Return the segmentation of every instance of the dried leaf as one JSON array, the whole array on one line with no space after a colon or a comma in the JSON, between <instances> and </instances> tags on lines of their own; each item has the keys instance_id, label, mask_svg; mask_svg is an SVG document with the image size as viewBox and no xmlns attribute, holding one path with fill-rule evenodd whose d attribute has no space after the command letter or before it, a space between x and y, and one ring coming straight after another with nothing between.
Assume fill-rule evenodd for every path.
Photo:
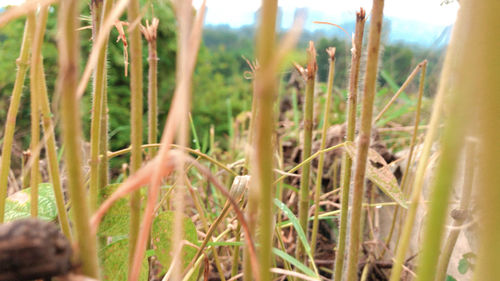
<instances>
[{"instance_id":1,"label":"dried leaf","mask_svg":"<svg viewBox=\"0 0 500 281\"><path fill-rule=\"evenodd\" d=\"M368 162L366 174L369 180L373 182L377 186L388 196L397 202L401 207L406 208L408 207L397 181L383 157L374 150L369 148L368 157ZM351 158L355 159L356 149L355 144L351 142L346 142L344 148Z\"/></svg>"}]
</instances>

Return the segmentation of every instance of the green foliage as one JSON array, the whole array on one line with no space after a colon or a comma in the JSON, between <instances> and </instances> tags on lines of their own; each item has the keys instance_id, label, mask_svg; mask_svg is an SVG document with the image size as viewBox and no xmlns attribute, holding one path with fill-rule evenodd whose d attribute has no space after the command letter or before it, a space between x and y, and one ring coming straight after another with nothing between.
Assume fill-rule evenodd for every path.
<instances>
[{"instance_id":1,"label":"green foliage","mask_svg":"<svg viewBox=\"0 0 500 281\"><path fill-rule=\"evenodd\" d=\"M129 209L129 202L126 198L122 198L113 204L113 205L104 216L100 225L98 234L102 236L109 236L114 237L123 235L127 234L129 230L129 226L130 216L128 215ZM100 203L104 202L118 187L121 184L111 184L100 190Z\"/></svg>"},{"instance_id":2,"label":"green foliage","mask_svg":"<svg viewBox=\"0 0 500 281\"><path fill-rule=\"evenodd\" d=\"M26 188L9 196L6 201L5 212L5 221L7 222L19 219L31 217L30 208L30 192L31 188ZM57 217L57 209L52 184L48 183L41 183L39 186L38 213L38 218L48 221L55 221Z\"/></svg>"},{"instance_id":3,"label":"green foliage","mask_svg":"<svg viewBox=\"0 0 500 281\"><path fill-rule=\"evenodd\" d=\"M128 269L129 270L127 261L128 259L128 238L123 238L108 245L103 248L99 253L100 257L102 261L103 275L103 280L112 281L118 281L127 280ZM143 281L148 280L148 262L146 256L142 262L141 272L140 275L139 280Z\"/></svg>"},{"instance_id":4,"label":"green foliage","mask_svg":"<svg viewBox=\"0 0 500 281\"><path fill-rule=\"evenodd\" d=\"M157 257L159 262L163 265L164 272L165 274L168 269L172 260L171 250L173 250L172 243L174 219L174 212L170 211L166 211L159 214L155 219L153 223L151 235L154 252ZM184 223L184 239L194 244L198 244L198 239L195 224L186 216L183 221ZM179 255L183 258L182 263L184 269L194 257L196 253L196 249L189 246L183 246L183 254ZM196 280L193 276L191 280ZM195 276L198 274L192 274Z\"/></svg>"},{"instance_id":5,"label":"green foliage","mask_svg":"<svg viewBox=\"0 0 500 281\"><path fill-rule=\"evenodd\" d=\"M447 281L457 281L455 278L449 275L447 275L446 280Z\"/></svg>"}]
</instances>

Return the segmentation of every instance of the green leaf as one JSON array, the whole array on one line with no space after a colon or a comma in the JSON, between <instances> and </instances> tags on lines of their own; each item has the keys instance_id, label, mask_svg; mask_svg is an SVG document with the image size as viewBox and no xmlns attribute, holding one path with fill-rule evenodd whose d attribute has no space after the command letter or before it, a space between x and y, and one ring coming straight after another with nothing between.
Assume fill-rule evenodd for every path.
<instances>
[{"instance_id":1,"label":"green leaf","mask_svg":"<svg viewBox=\"0 0 500 281\"><path fill-rule=\"evenodd\" d=\"M368 156L368 160L366 174L367 178L375 184L383 192L388 196L397 202L403 208L407 209L407 204L403 194L401 191L396 179L389 168L383 157L378 154L375 150L369 148ZM344 147L349 156L354 159L356 152L356 148L353 142L346 142ZM376 167L375 164L382 166L380 167Z\"/></svg>"},{"instance_id":2,"label":"green leaf","mask_svg":"<svg viewBox=\"0 0 500 281\"><path fill-rule=\"evenodd\" d=\"M6 199L5 208L5 221L8 222L23 218L31 217L30 208L30 196L31 188L27 188L13 194ZM48 221L54 221L57 217L57 208L52 185L49 183L41 183L39 186L38 211L38 218Z\"/></svg>"},{"instance_id":3,"label":"green leaf","mask_svg":"<svg viewBox=\"0 0 500 281\"><path fill-rule=\"evenodd\" d=\"M307 253L310 253L311 249L309 244L307 240L307 236L305 235L304 231L301 226L299 221L297 218L289 208L282 202L275 198L274 203L278 208L284 212L292 223Z\"/></svg>"},{"instance_id":4,"label":"green leaf","mask_svg":"<svg viewBox=\"0 0 500 281\"><path fill-rule=\"evenodd\" d=\"M129 230L129 207L127 198L121 198L113 204L113 205L104 216L100 225L98 234L102 236L119 236L123 235L128 234ZM121 184L111 184L100 190L100 203L104 202L118 187Z\"/></svg>"},{"instance_id":5,"label":"green leaf","mask_svg":"<svg viewBox=\"0 0 500 281\"><path fill-rule=\"evenodd\" d=\"M446 280L447 281L458 281L456 279L449 275L447 275Z\"/></svg>"},{"instance_id":6,"label":"green leaf","mask_svg":"<svg viewBox=\"0 0 500 281\"><path fill-rule=\"evenodd\" d=\"M272 250L274 254L285 260L291 264L292 264L297 268L307 275L314 278L317 277L315 273L305 265L293 257L289 255L285 252L275 248L272 249Z\"/></svg>"},{"instance_id":7,"label":"green leaf","mask_svg":"<svg viewBox=\"0 0 500 281\"><path fill-rule=\"evenodd\" d=\"M129 266L128 263L128 259L129 249L128 245L129 241L128 239L121 239L106 246L100 250L99 255L102 261L103 275L102 280L113 281L118 281L127 280ZM144 257L142 262L141 271L140 275L139 280L143 281L148 280L148 266L147 257Z\"/></svg>"},{"instance_id":8,"label":"green leaf","mask_svg":"<svg viewBox=\"0 0 500 281\"><path fill-rule=\"evenodd\" d=\"M458 269L459 273L464 274L466 274L470 266L469 261L465 258L463 258L459 260Z\"/></svg>"},{"instance_id":9,"label":"green leaf","mask_svg":"<svg viewBox=\"0 0 500 281\"><path fill-rule=\"evenodd\" d=\"M381 70L380 75L387 83L393 92L397 92L399 89L399 87L393 78L389 73L389 72L385 70Z\"/></svg>"},{"instance_id":10,"label":"green leaf","mask_svg":"<svg viewBox=\"0 0 500 281\"><path fill-rule=\"evenodd\" d=\"M172 260L172 243L174 219L174 212L170 211L166 211L161 213L154 219L151 236L153 243L152 245L159 262L163 265L163 270L162 274L166 273ZM186 240L194 244L198 244L198 239L196 229L194 224L189 217L184 217L183 221L184 225L184 235L183 240ZM194 257L196 253L196 249L189 246L184 246L181 254L183 266L185 269L187 266ZM189 280L195 280L198 274L195 272Z\"/></svg>"}]
</instances>

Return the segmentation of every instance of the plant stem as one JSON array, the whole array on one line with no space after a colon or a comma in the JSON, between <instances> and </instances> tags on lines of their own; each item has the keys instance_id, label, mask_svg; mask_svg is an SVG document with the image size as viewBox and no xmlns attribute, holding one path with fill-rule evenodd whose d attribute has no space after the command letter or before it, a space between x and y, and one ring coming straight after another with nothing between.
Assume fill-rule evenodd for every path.
<instances>
[{"instance_id":1,"label":"plant stem","mask_svg":"<svg viewBox=\"0 0 500 281\"><path fill-rule=\"evenodd\" d=\"M500 2L495 0L477 2L468 0L464 0L460 11L464 13L463 19L468 21L468 31L461 42L465 45L464 52L468 61L461 66L462 71L466 72L470 82L467 88L469 94L477 93L479 134L479 166L478 171L479 185L474 187L478 189L478 206L482 206L480 210L479 245L477 256L477 264L473 277L473 281L492 281L497 279L500 274L500 267L498 263L498 253L500 253L500 241L498 237L500 230L500 206L499 202L500 194L500 174L498 170L498 162L500 158L500 147L498 143L500 136L500 120L498 110L500 106L500 84L497 79L500 72L500 57L497 52L500 45L500 37L492 34L500 28L500 22L497 14L500 9ZM468 41L468 35L471 35L473 41ZM475 30L475 34L469 34Z\"/></svg>"},{"instance_id":2,"label":"plant stem","mask_svg":"<svg viewBox=\"0 0 500 281\"><path fill-rule=\"evenodd\" d=\"M101 128L99 149L99 153L100 157L99 162L100 165L99 170L99 184L98 189L100 190L108 185L109 179L109 159L107 154L108 148L108 113L107 83L105 83L104 87L101 120ZM104 76L107 76L107 70L105 69Z\"/></svg>"},{"instance_id":3,"label":"plant stem","mask_svg":"<svg viewBox=\"0 0 500 281\"><path fill-rule=\"evenodd\" d=\"M45 76L43 66L43 58L37 67L40 68L39 72L42 85L42 89L40 98L41 102L40 103L42 115L42 122L44 130L44 135L46 139L46 146L48 165L50 179L53 186L55 199L58 213L58 217L61 228L66 237L71 241L72 236L70 230L69 219L67 214L61 181L57 156L57 150L54 132L54 125L51 116L50 106L45 79Z\"/></svg>"},{"instance_id":4,"label":"plant stem","mask_svg":"<svg viewBox=\"0 0 500 281\"><path fill-rule=\"evenodd\" d=\"M316 53L313 42L310 40L308 51L307 49L308 58L306 82L306 88L303 125L304 126L303 141L302 160L306 159L311 156L313 117L315 79L317 70ZM309 191L310 192L309 186L310 180L310 162L303 165L301 173L299 207L298 205L299 213L299 221L302 228L307 236L308 230ZM297 243L296 254L296 259L304 263L306 258L304 246L300 243ZM297 242L299 239L297 235Z\"/></svg>"},{"instance_id":5,"label":"plant stem","mask_svg":"<svg viewBox=\"0 0 500 281\"><path fill-rule=\"evenodd\" d=\"M103 114L105 114L103 105L104 101L104 95L106 84L106 60L107 38L105 42L98 51L98 59L93 78L94 80L93 98L91 124L90 141L91 148L90 155L90 182L89 186L90 200L90 208L92 213L97 209L98 203L100 164L99 160L100 144L102 140L100 135L102 131L101 127L102 123ZM96 38L100 32L100 27L112 8L112 0L106 0L104 3L104 7L102 1L93 0L91 4L92 10L92 24L93 38Z\"/></svg>"},{"instance_id":6,"label":"plant stem","mask_svg":"<svg viewBox=\"0 0 500 281\"><path fill-rule=\"evenodd\" d=\"M374 119L374 122L377 122L383 115L388 109L396 100L399 96L407 87L413 80L414 78L417 74L419 70L423 67L423 63L419 63L415 68L410 74L402 85L387 104L384 107L380 112Z\"/></svg>"},{"instance_id":7,"label":"plant stem","mask_svg":"<svg viewBox=\"0 0 500 281\"><path fill-rule=\"evenodd\" d=\"M31 46L31 43L34 32L35 23L32 17L28 17L25 23L25 27L23 35L23 39L21 45L19 58L16 60L17 68L16 78L7 115L3 140L0 168L0 223L4 223L5 203L7 195L7 191L8 177L10 169L11 155L16 122L16 118L18 111L24 82L28 67L28 63Z\"/></svg>"},{"instance_id":8,"label":"plant stem","mask_svg":"<svg viewBox=\"0 0 500 281\"><path fill-rule=\"evenodd\" d=\"M352 53L350 75L349 82L348 114L346 134L346 141L354 141L356 122L356 115L359 73L360 63L365 22L365 10L361 8L359 12L356 13L356 24L354 38L354 49ZM352 160L346 152L344 152L342 162L342 181L341 210L339 230L339 235L336 255L334 268L333 281L339 281L342 279L342 273L344 262L344 257L346 241L348 209L351 173Z\"/></svg>"},{"instance_id":9,"label":"plant stem","mask_svg":"<svg viewBox=\"0 0 500 281\"><path fill-rule=\"evenodd\" d=\"M158 107L157 102L158 98L157 75L158 62L157 47L157 29L159 22L158 18L153 18L151 27L148 23L145 29L144 27L142 31L148 43L148 54L149 52L148 61L149 65L148 80L148 143L152 144L157 142L158 128ZM151 148L148 153L150 160L156 155L157 149Z\"/></svg>"},{"instance_id":10,"label":"plant stem","mask_svg":"<svg viewBox=\"0 0 500 281\"><path fill-rule=\"evenodd\" d=\"M273 111L275 99L276 81L277 75L274 60L276 53L275 35L276 31L277 0L266 0L262 2L260 21L258 29L256 51L261 68L257 70L255 84L255 94L257 109L255 124L255 152L253 159L251 189L258 190L258 198L254 197L248 199L253 200L258 199L258 219L260 232L258 257L259 265L259 276L255 276L257 280L264 281L269 281L273 278L270 271L272 258L273 224L274 218L272 201L274 192L273 177L273 163L274 147L273 143L274 117ZM245 280L249 280L248 276L245 276Z\"/></svg>"},{"instance_id":11,"label":"plant stem","mask_svg":"<svg viewBox=\"0 0 500 281\"><path fill-rule=\"evenodd\" d=\"M41 22L37 22L33 38L32 53L30 65L30 103L31 129L30 138L31 164L30 171L31 169L30 185L31 189L30 196L30 208L31 216L36 218L38 215L38 206L39 164L40 146L39 148L40 134L40 115L39 98L40 86L37 78L40 76L37 74L38 68L36 67L39 62L43 37L41 26ZM35 12L28 13L28 17L31 17L35 23Z\"/></svg>"},{"instance_id":12,"label":"plant stem","mask_svg":"<svg viewBox=\"0 0 500 281\"><path fill-rule=\"evenodd\" d=\"M463 93L458 89L450 103L452 110L445 126L441 142L441 158L436 171L435 180L431 187L431 192L430 197L431 201L428 207L428 215L424 231L422 251L419 257L419 263L416 281L433 280L436 275L436 270L442 242L446 220L446 214L453 185L454 178L461 148L463 143L465 127L467 126L467 119L464 115L468 114L466 105L464 102Z\"/></svg>"},{"instance_id":13,"label":"plant stem","mask_svg":"<svg viewBox=\"0 0 500 281\"><path fill-rule=\"evenodd\" d=\"M422 251L419 261L417 281L432 280L436 274L436 268L439 255L447 208L460 151L469 124L473 125L475 130L478 123L481 146L479 174L479 188L483 193L478 194L478 204L480 212L480 247L475 275L476 280L495 280L500 272L498 260L494 261L489 260L500 247L498 239L498 232L500 225L497 213L492 213L499 210L498 203L499 196L498 181L490 181L499 179L498 173L491 165L498 167L498 159L491 158L500 156L498 145L497 132L491 134L491 130L498 131L498 107L499 103L498 92L498 76L493 74L500 69L498 55L490 55L498 52L499 39L489 33L500 26L500 22L493 11L500 9L499 1L485 1L480 4L470 1L466 1L459 11L457 21L454 27L450 48L456 48L455 58L444 62L451 65L451 72L444 82L451 83L451 93L450 114L443 132L441 160L437 169L435 182L432 187L431 200L424 235ZM479 116L479 122L471 122L471 116ZM479 109L472 106L474 101L478 101ZM478 93L477 97L471 98L474 93Z\"/></svg>"},{"instance_id":14,"label":"plant stem","mask_svg":"<svg viewBox=\"0 0 500 281\"><path fill-rule=\"evenodd\" d=\"M435 279L436 281L445 280L450 258L461 230L461 227L467 218L469 210L469 204L471 200L471 193L473 184L474 170L476 165L475 160L475 153L476 155L475 144L473 141L469 141L466 146L465 155L464 179L462 189L462 194L460 200L460 205L455 216L451 215L454 220L453 224L444 247L439 261L437 274Z\"/></svg>"},{"instance_id":15,"label":"plant stem","mask_svg":"<svg viewBox=\"0 0 500 281\"><path fill-rule=\"evenodd\" d=\"M327 130L329 125L328 118L330 110L335 69L335 48L328 48L327 51L329 58L330 65L329 70L327 91L326 102L324 110L323 121L322 136L320 150L324 149L326 145L326 140ZM317 234L319 226L319 222L318 217L320 208L319 204L321 192L323 174L324 158L324 153L319 156L318 162L317 175L315 189L314 206L315 204L314 216L311 240L311 254L314 258L315 248L316 248Z\"/></svg>"},{"instance_id":16,"label":"plant stem","mask_svg":"<svg viewBox=\"0 0 500 281\"><path fill-rule=\"evenodd\" d=\"M457 34L457 26L455 26L450 44L447 50L437 94L434 103L430 121L419 160L412 189L410 204L405 219L405 223L399 240L392 272L391 273L390 281L399 281L401 274L403 264L409 245L411 233L415 219L416 213L420 200L426 168L427 168L430 155L430 150L438 132L439 124L442 112L442 107L444 103L444 96L450 92L450 78L453 68L452 63L457 57L458 48L453 45Z\"/></svg>"},{"instance_id":17,"label":"plant stem","mask_svg":"<svg viewBox=\"0 0 500 281\"><path fill-rule=\"evenodd\" d=\"M131 102L131 158L130 171L131 175L140 169L142 162L142 152L141 148L142 142L142 124L143 94L142 51L141 36L139 27L140 11L140 7L139 0L130 0L128 7L128 19L129 25L128 30L130 42L130 80ZM139 189L131 194L130 201L130 221L129 244L129 262L131 271L140 225L141 198Z\"/></svg>"},{"instance_id":18,"label":"plant stem","mask_svg":"<svg viewBox=\"0 0 500 281\"><path fill-rule=\"evenodd\" d=\"M412 164L413 160L413 154L419 128L421 110L421 106L424 89L425 82L425 78L427 66L427 60L425 60L418 65L422 68L420 77L419 86L419 93L417 105L416 110L415 123L414 127L411 141L410 145L410 149L407 161L406 166L401 183L401 191L407 193L405 192L408 178L409 176L409 169ZM384 247L380 256L381 258L385 253L386 249L388 248L393 236L396 221L398 217L399 205L394 208L393 218L390 230L385 242L386 247Z\"/></svg>"},{"instance_id":19,"label":"plant stem","mask_svg":"<svg viewBox=\"0 0 500 281\"><path fill-rule=\"evenodd\" d=\"M89 207L87 199L87 193L83 183L81 153L81 123L79 112L79 106L77 101L76 90L78 81L79 35L76 31L78 29L79 1L75 0L69 0L60 2L59 19L59 32L60 36L59 43L59 68L58 85L57 89L61 97L61 112L63 140L65 150L64 152L68 175L68 187L70 192L73 209L74 224L78 246L78 252L82 265L82 273L93 278L99 278L98 262L96 246L96 237L90 233L89 212Z\"/></svg>"},{"instance_id":20,"label":"plant stem","mask_svg":"<svg viewBox=\"0 0 500 281\"><path fill-rule=\"evenodd\" d=\"M367 48L368 52L365 76L365 86L363 96L363 102L361 115L360 134L357 146L353 184L352 208L350 220L350 227L348 257L347 272L347 281L353 281L357 279L360 241L361 231L361 207L363 198L367 157L370 141L372 122L373 104L375 93L381 31L383 18L383 14L384 0L374 0L372 9L368 44Z\"/></svg>"},{"instance_id":21,"label":"plant stem","mask_svg":"<svg viewBox=\"0 0 500 281\"><path fill-rule=\"evenodd\" d=\"M71 233L69 224L69 220L67 215L60 176L56 145L52 117L45 78L43 58L41 55L41 46L43 37L45 32L49 6L42 6L39 12L33 51L33 55L39 56L39 58L35 64L35 77L39 92L38 95L44 133L46 140L46 149L48 164L49 175L52 183L58 214L59 221L62 230L66 237L71 241Z\"/></svg>"}]
</instances>

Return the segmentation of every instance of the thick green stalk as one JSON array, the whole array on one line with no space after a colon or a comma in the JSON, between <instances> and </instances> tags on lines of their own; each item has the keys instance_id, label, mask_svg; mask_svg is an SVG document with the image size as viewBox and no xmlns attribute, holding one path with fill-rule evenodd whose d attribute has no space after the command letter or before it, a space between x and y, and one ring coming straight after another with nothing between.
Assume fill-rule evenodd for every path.
<instances>
[{"instance_id":1,"label":"thick green stalk","mask_svg":"<svg viewBox=\"0 0 500 281\"><path fill-rule=\"evenodd\" d=\"M451 80L453 93L449 119L444 132L442 144L442 154L431 196L432 200L430 205L418 270L417 281L432 280L436 273L436 265L440 249L449 196L453 185L454 175L459 156L460 149L464 140L463 135L472 116L479 116L479 122L472 123L479 131L481 149L480 153L479 182L478 188L482 191L478 196L480 234L480 245L475 276L479 280L495 280L499 277L494 275L500 272L498 260L489 260L500 247L498 239L498 231L500 227L498 216L499 194L498 181L493 181L499 179L498 172L491 165L498 168L498 158L500 150L498 144L498 132L493 133L489 131L498 131L499 117L498 111L500 103L498 96L499 91L498 75L493 74L500 70L500 59L498 55L499 38L489 33L500 27L500 21L495 15L500 7L499 1L484 1L480 4L476 1L466 1L460 9L453 33L457 40L451 42L458 52L452 61L445 61L452 64L452 74L447 79ZM471 107L474 101L478 101L479 108Z\"/></svg>"},{"instance_id":2,"label":"thick green stalk","mask_svg":"<svg viewBox=\"0 0 500 281\"><path fill-rule=\"evenodd\" d=\"M7 191L8 177L10 169L11 155L16 122L16 118L19 107L24 82L28 67L28 63L31 46L31 43L34 32L35 23L32 17L28 17L25 24L25 28L21 45L19 58L16 60L17 68L16 78L13 90L5 124L5 128L2 147L2 151L0 167L0 223L3 223L5 210L5 202L7 195Z\"/></svg>"},{"instance_id":3,"label":"thick green stalk","mask_svg":"<svg viewBox=\"0 0 500 281\"><path fill-rule=\"evenodd\" d=\"M66 237L71 240L71 233L62 189L61 178L59 171L59 166L57 156L57 151L51 112L44 71L43 57L39 54L40 58L36 64L36 78L39 88L39 103L42 116L42 122L44 131L44 135L46 139L46 151L48 163L49 176L53 186L59 221L62 230ZM48 6L45 6L40 9L35 40L38 41L33 45L41 44L41 41L45 32L47 18L48 16ZM34 50L38 52L39 50Z\"/></svg>"},{"instance_id":4,"label":"thick green stalk","mask_svg":"<svg viewBox=\"0 0 500 281\"><path fill-rule=\"evenodd\" d=\"M131 116L131 159L130 170L131 174L140 169L142 162L142 153L141 149L142 141L142 128L143 90L142 47L140 30L139 28L140 8L138 0L131 0L128 6L128 22L135 25L129 26L130 52L130 57L131 61L130 66ZM141 203L140 192L139 190L132 193L130 199L130 221L129 244L129 263L131 266L134 255L140 226L140 215Z\"/></svg>"},{"instance_id":5,"label":"thick green stalk","mask_svg":"<svg viewBox=\"0 0 500 281\"><path fill-rule=\"evenodd\" d=\"M326 145L326 135L329 124L328 120L330 109L331 102L335 68L335 48L328 48L327 52L329 56L330 67L329 68L328 83L326 100L323 117L322 137L321 142L320 150L324 149ZM315 192L314 203L315 207L313 224L311 240L311 254L314 258L315 248L316 248L317 234L319 226L319 222L318 218L320 207L319 205L321 192L323 174L324 158L324 154L320 154L318 161L317 178L316 177Z\"/></svg>"},{"instance_id":6,"label":"thick green stalk","mask_svg":"<svg viewBox=\"0 0 500 281\"><path fill-rule=\"evenodd\" d=\"M90 140L91 149L90 154L90 182L89 187L91 212L93 212L97 209L98 203L99 178L101 166L99 161L100 145L102 141L101 133L104 130L101 128L103 117L106 113L103 105L104 103L105 90L107 81L106 74L107 38L105 42L99 50L98 57L98 61L94 73L93 103L92 110ZM92 5L93 27L93 38L97 38L100 31L100 27L112 9L112 0L106 0L103 6L103 1L95 0L90 4Z\"/></svg>"},{"instance_id":7,"label":"thick green stalk","mask_svg":"<svg viewBox=\"0 0 500 281\"><path fill-rule=\"evenodd\" d=\"M346 137L346 141L354 141L356 122L357 96L358 92L359 71L365 22L365 10L361 8L359 12L356 13L356 25L354 37L354 43L351 61L351 65L349 83L349 90ZM340 281L342 278L347 231L347 223L350 185L352 160L346 152L344 152L342 162L342 181L341 210L339 230L339 235L333 277L334 281Z\"/></svg>"},{"instance_id":8,"label":"thick green stalk","mask_svg":"<svg viewBox=\"0 0 500 281\"><path fill-rule=\"evenodd\" d=\"M357 146L354 175L353 180L353 193L351 207L349 242L347 272L347 281L353 281L357 279L359 253L361 232L361 207L363 198L367 157L370 141L372 123L373 103L375 94L377 71L383 15L384 0L374 0L371 15L369 37L367 49L368 50L367 61L365 76L365 84L360 124L360 134Z\"/></svg>"},{"instance_id":9,"label":"thick green stalk","mask_svg":"<svg viewBox=\"0 0 500 281\"><path fill-rule=\"evenodd\" d=\"M500 268L498 260L498 253L500 253L500 240L497 236L500 232L500 190L499 186L500 180L500 174L497 169L500 157L500 147L498 143L500 136L500 119L499 115L500 101L500 84L497 79L500 72L500 57L498 53L500 42L500 37L494 35L500 28L500 21L498 15L500 8L500 2L495 0L485 1L476 1L464 0L461 4L465 19L469 22L469 32L476 32L471 35L473 41L468 41L467 37L461 42L465 43L464 54L470 55L461 68L465 71L471 71L469 75L470 83L466 89L468 93L477 93L479 134L479 159L478 178L481 179L475 187L478 191L478 204L480 212L479 243L476 266L473 278L474 281L490 281L497 280L500 275Z\"/></svg>"},{"instance_id":10,"label":"thick green stalk","mask_svg":"<svg viewBox=\"0 0 500 281\"><path fill-rule=\"evenodd\" d=\"M259 189L258 204L258 218L260 234L258 238L259 244L258 250L259 272L258 280L263 281L269 281L273 278L270 271L272 260L273 222L274 222L273 205L272 201L274 192L273 177L273 158L274 152L273 133L275 124L273 108L274 110L276 83L277 79L276 66L274 61L276 53L276 28L277 0L266 0L262 2L260 21L258 30L256 50L257 55L261 68L257 70L255 84L256 89L255 94L257 109L257 113L255 123L255 152L251 166L252 178L251 189ZM249 199L255 200L255 197Z\"/></svg>"},{"instance_id":11,"label":"thick green stalk","mask_svg":"<svg viewBox=\"0 0 500 281\"><path fill-rule=\"evenodd\" d=\"M482 206L480 210L479 247L476 267L473 280L490 281L496 280L500 274L500 268L497 257L500 250L500 241L497 236L500 231L500 205L498 201L500 197L500 189L497 185L500 181L500 173L498 173L498 159L500 159L500 147L498 143L500 136L500 120L498 112L500 105L498 75L500 71L500 56L498 56L498 46L500 46L500 38L491 34L500 28L500 22L496 12L500 9L500 1L484 1L480 3L468 0L461 3L465 18L469 21L470 31L480 28L472 37L474 41L467 41L466 37L462 42L466 44L465 54L472 55L467 58L470 62L462 67L464 71L471 69L470 84L467 90L471 93L478 93L478 110L479 136L480 140L478 178L481 179L477 187L478 191L478 206Z\"/></svg>"},{"instance_id":12,"label":"thick green stalk","mask_svg":"<svg viewBox=\"0 0 500 281\"><path fill-rule=\"evenodd\" d=\"M450 77L454 66L451 64L456 60L458 52L458 48L454 45L458 34L459 26L455 25L452 38L449 46L447 50L446 56L442 71L438 91L434 103L430 121L419 160L412 189L410 202L401 235L399 240L392 272L391 273L390 281L399 281L401 275L402 267L409 245L411 233L415 219L416 214L420 201L421 193L424 181L425 172L427 167L430 156L430 152L433 142L437 135L442 112L442 107L444 103L444 99L445 95L451 92Z\"/></svg>"},{"instance_id":13,"label":"thick green stalk","mask_svg":"<svg viewBox=\"0 0 500 281\"><path fill-rule=\"evenodd\" d=\"M33 41L31 61L30 64L30 99L31 119L30 150L32 154L31 157L31 172L30 183L31 191L30 201L31 217L38 217L38 186L40 180L38 176L39 172L40 138L40 106L39 106L41 86L39 77L41 76L38 72L40 69L36 66L40 63L41 55L41 50L47 17L43 12L38 15ZM35 18L35 12L31 13L27 16Z\"/></svg>"},{"instance_id":14,"label":"thick green stalk","mask_svg":"<svg viewBox=\"0 0 500 281\"><path fill-rule=\"evenodd\" d=\"M62 127L65 160L68 176L68 188L70 192L76 237L78 247L77 253L81 262L83 274L93 278L99 278L98 260L96 246L96 237L90 232L89 213L89 205L87 199L87 193L83 181L81 149L81 124L79 106L77 99L76 92L78 81L79 35L76 31L79 26L78 22L79 10L79 1L75 0L67 0L60 3L59 18L58 24L60 38L58 42L59 58L59 70L57 90L61 97L61 103L60 107Z\"/></svg>"},{"instance_id":15,"label":"thick green stalk","mask_svg":"<svg viewBox=\"0 0 500 281\"><path fill-rule=\"evenodd\" d=\"M308 61L306 77L306 87L303 125L304 127L303 140L302 161L311 156L313 116L315 80L317 70L316 57L316 51L313 42L310 40L308 51ZM310 163L306 163L302 168L300 186L300 196L298 209L299 211L299 221L302 228L307 234L308 230L309 193L310 191L309 187L310 179ZM296 253L296 257L299 261L304 262L306 257L304 247L301 243L297 243ZM296 240L299 241L298 235Z\"/></svg>"},{"instance_id":16,"label":"thick green stalk","mask_svg":"<svg viewBox=\"0 0 500 281\"><path fill-rule=\"evenodd\" d=\"M452 225L453 227L450 231L439 261L437 274L435 280L440 281L445 280L450 258L461 230L461 227L467 218L467 215L469 211L469 204L471 200L471 195L475 165L475 154L476 154L474 141L469 141L466 146L465 155L465 163L464 174L465 174L459 208L456 211L454 216L452 212L452 217L454 220Z\"/></svg>"},{"instance_id":17,"label":"thick green stalk","mask_svg":"<svg viewBox=\"0 0 500 281\"><path fill-rule=\"evenodd\" d=\"M444 232L449 199L453 186L453 182L461 149L464 141L464 133L467 122L468 111L461 91L457 90L452 98L451 105L452 110L446 124L442 138L441 145L441 158L436 171L435 180L431 187L430 202L424 233L422 250L419 256L419 263L416 281L434 280Z\"/></svg>"}]
</instances>

